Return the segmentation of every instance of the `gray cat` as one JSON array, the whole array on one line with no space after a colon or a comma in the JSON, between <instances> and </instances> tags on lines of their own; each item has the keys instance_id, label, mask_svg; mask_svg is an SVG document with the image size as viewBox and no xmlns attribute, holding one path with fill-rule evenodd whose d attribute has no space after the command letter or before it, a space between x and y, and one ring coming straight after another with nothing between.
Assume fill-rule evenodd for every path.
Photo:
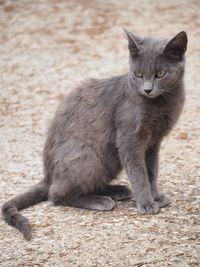
<instances>
[{"instance_id":1,"label":"gray cat","mask_svg":"<svg viewBox=\"0 0 200 267\"><path fill-rule=\"evenodd\" d=\"M141 38L125 30L130 54L130 71L123 75L101 80L91 79L69 94L58 110L49 129L46 143L44 149L44 180L25 193L10 200L3 205L2 210L5 221L9 224L19 229L28 241L31 237L31 227L27 219L20 215L19 211L30 206L49 199L56 205L61 205L102 211L112 210L115 206L115 200L122 200L132 197L132 190L123 185L113 185L109 183L115 179L121 170L125 169L132 187L138 211L143 214L155 214L159 211L159 207L163 207L169 204L169 198L158 191L157 185L158 165L158 154L162 138L167 135L179 117L184 101L184 88L183 84L184 68L184 56L187 46L187 34L183 31L170 40L150 38Z\"/></svg>"}]
</instances>

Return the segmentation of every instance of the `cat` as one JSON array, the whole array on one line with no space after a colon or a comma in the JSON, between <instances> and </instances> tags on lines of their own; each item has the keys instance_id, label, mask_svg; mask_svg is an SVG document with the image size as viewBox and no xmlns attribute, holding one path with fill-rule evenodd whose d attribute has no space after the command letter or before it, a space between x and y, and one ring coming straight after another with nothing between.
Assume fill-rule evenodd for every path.
<instances>
[{"instance_id":1,"label":"cat","mask_svg":"<svg viewBox=\"0 0 200 267\"><path fill-rule=\"evenodd\" d=\"M44 149L44 179L28 191L10 200L3 205L2 210L3 217L7 223L19 229L27 240L31 239L32 233L29 221L18 212L23 209L49 199L55 205L61 205L96 210L106 211L114 209L116 200L130 199L134 194L138 211L143 214L157 214L160 208L171 203L168 197L158 191L157 183L158 169L158 157L161 141L169 132L178 119L184 103L184 77L185 53L187 46L187 34L183 31L177 34L173 39L142 38L124 29L128 42L130 68L129 72L123 75L106 79L91 79L86 81L68 95L60 106L50 126ZM126 171L132 190L124 185L113 185L109 182L115 179L122 169Z\"/></svg>"}]
</instances>

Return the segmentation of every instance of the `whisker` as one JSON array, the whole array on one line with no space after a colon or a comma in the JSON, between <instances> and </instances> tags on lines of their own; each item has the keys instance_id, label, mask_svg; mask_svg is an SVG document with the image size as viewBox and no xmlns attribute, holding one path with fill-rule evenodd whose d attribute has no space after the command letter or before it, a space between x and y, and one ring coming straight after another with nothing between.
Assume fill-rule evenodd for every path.
<instances>
[{"instance_id":1,"label":"whisker","mask_svg":"<svg viewBox=\"0 0 200 267\"><path fill-rule=\"evenodd\" d=\"M166 96L176 96L180 95L180 92L176 91L165 91L164 94Z\"/></svg>"}]
</instances>

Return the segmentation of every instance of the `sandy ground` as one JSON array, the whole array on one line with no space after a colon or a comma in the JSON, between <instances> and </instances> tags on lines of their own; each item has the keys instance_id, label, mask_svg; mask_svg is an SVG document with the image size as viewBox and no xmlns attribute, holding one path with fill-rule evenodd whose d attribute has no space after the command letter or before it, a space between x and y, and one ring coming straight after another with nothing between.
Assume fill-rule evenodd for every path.
<instances>
[{"instance_id":1,"label":"sandy ground","mask_svg":"<svg viewBox=\"0 0 200 267\"><path fill-rule=\"evenodd\" d=\"M29 242L25 241L20 233L0 220L0 266L139 266L200 266L200 192L199 188L200 174L200 52L199 44L200 28L200 1L163 1L145 1L111 0L91 1L87 0L57 1L40 0L36 1L6 1L0 0L0 166L0 205L13 196L24 191L43 177L42 162L42 153L47 127L60 101L66 93L82 80L88 77L107 77L123 73L128 69L128 54L126 41L120 27L124 26L142 36L150 35L164 37L171 37L182 30L187 30L189 38L189 45L187 54L186 81L187 100L180 120L171 134L163 143L161 152L159 182L160 188L172 198L172 204L155 216L143 216L137 213L133 200L120 203L114 211L105 213L81 210L65 207L54 207L48 202L30 208L22 212L32 222L34 238ZM119 179L128 184L126 176L123 172Z\"/></svg>"}]
</instances>

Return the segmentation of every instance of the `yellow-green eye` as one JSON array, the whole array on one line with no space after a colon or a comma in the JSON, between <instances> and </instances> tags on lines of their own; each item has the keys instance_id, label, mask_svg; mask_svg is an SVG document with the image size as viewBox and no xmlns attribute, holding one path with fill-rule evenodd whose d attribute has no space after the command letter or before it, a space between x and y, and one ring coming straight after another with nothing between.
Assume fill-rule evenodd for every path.
<instances>
[{"instance_id":1,"label":"yellow-green eye","mask_svg":"<svg viewBox=\"0 0 200 267\"><path fill-rule=\"evenodd\" d=\"M165 76L166 75L166 71L165 70L161 70L159 71L155 74L156 79L157 78L161 78Z\"/></svg>"},{"instance_id":2,"label":"yellow-green eye","mask_svg":"<svg viewBox=\"0 0 200 267\"><path fill-rule=\"evenodd\" d=\"M134 73L137 78L143 78L143 74L141 70L135 70Z\"/></svg>"}]
</instances>

